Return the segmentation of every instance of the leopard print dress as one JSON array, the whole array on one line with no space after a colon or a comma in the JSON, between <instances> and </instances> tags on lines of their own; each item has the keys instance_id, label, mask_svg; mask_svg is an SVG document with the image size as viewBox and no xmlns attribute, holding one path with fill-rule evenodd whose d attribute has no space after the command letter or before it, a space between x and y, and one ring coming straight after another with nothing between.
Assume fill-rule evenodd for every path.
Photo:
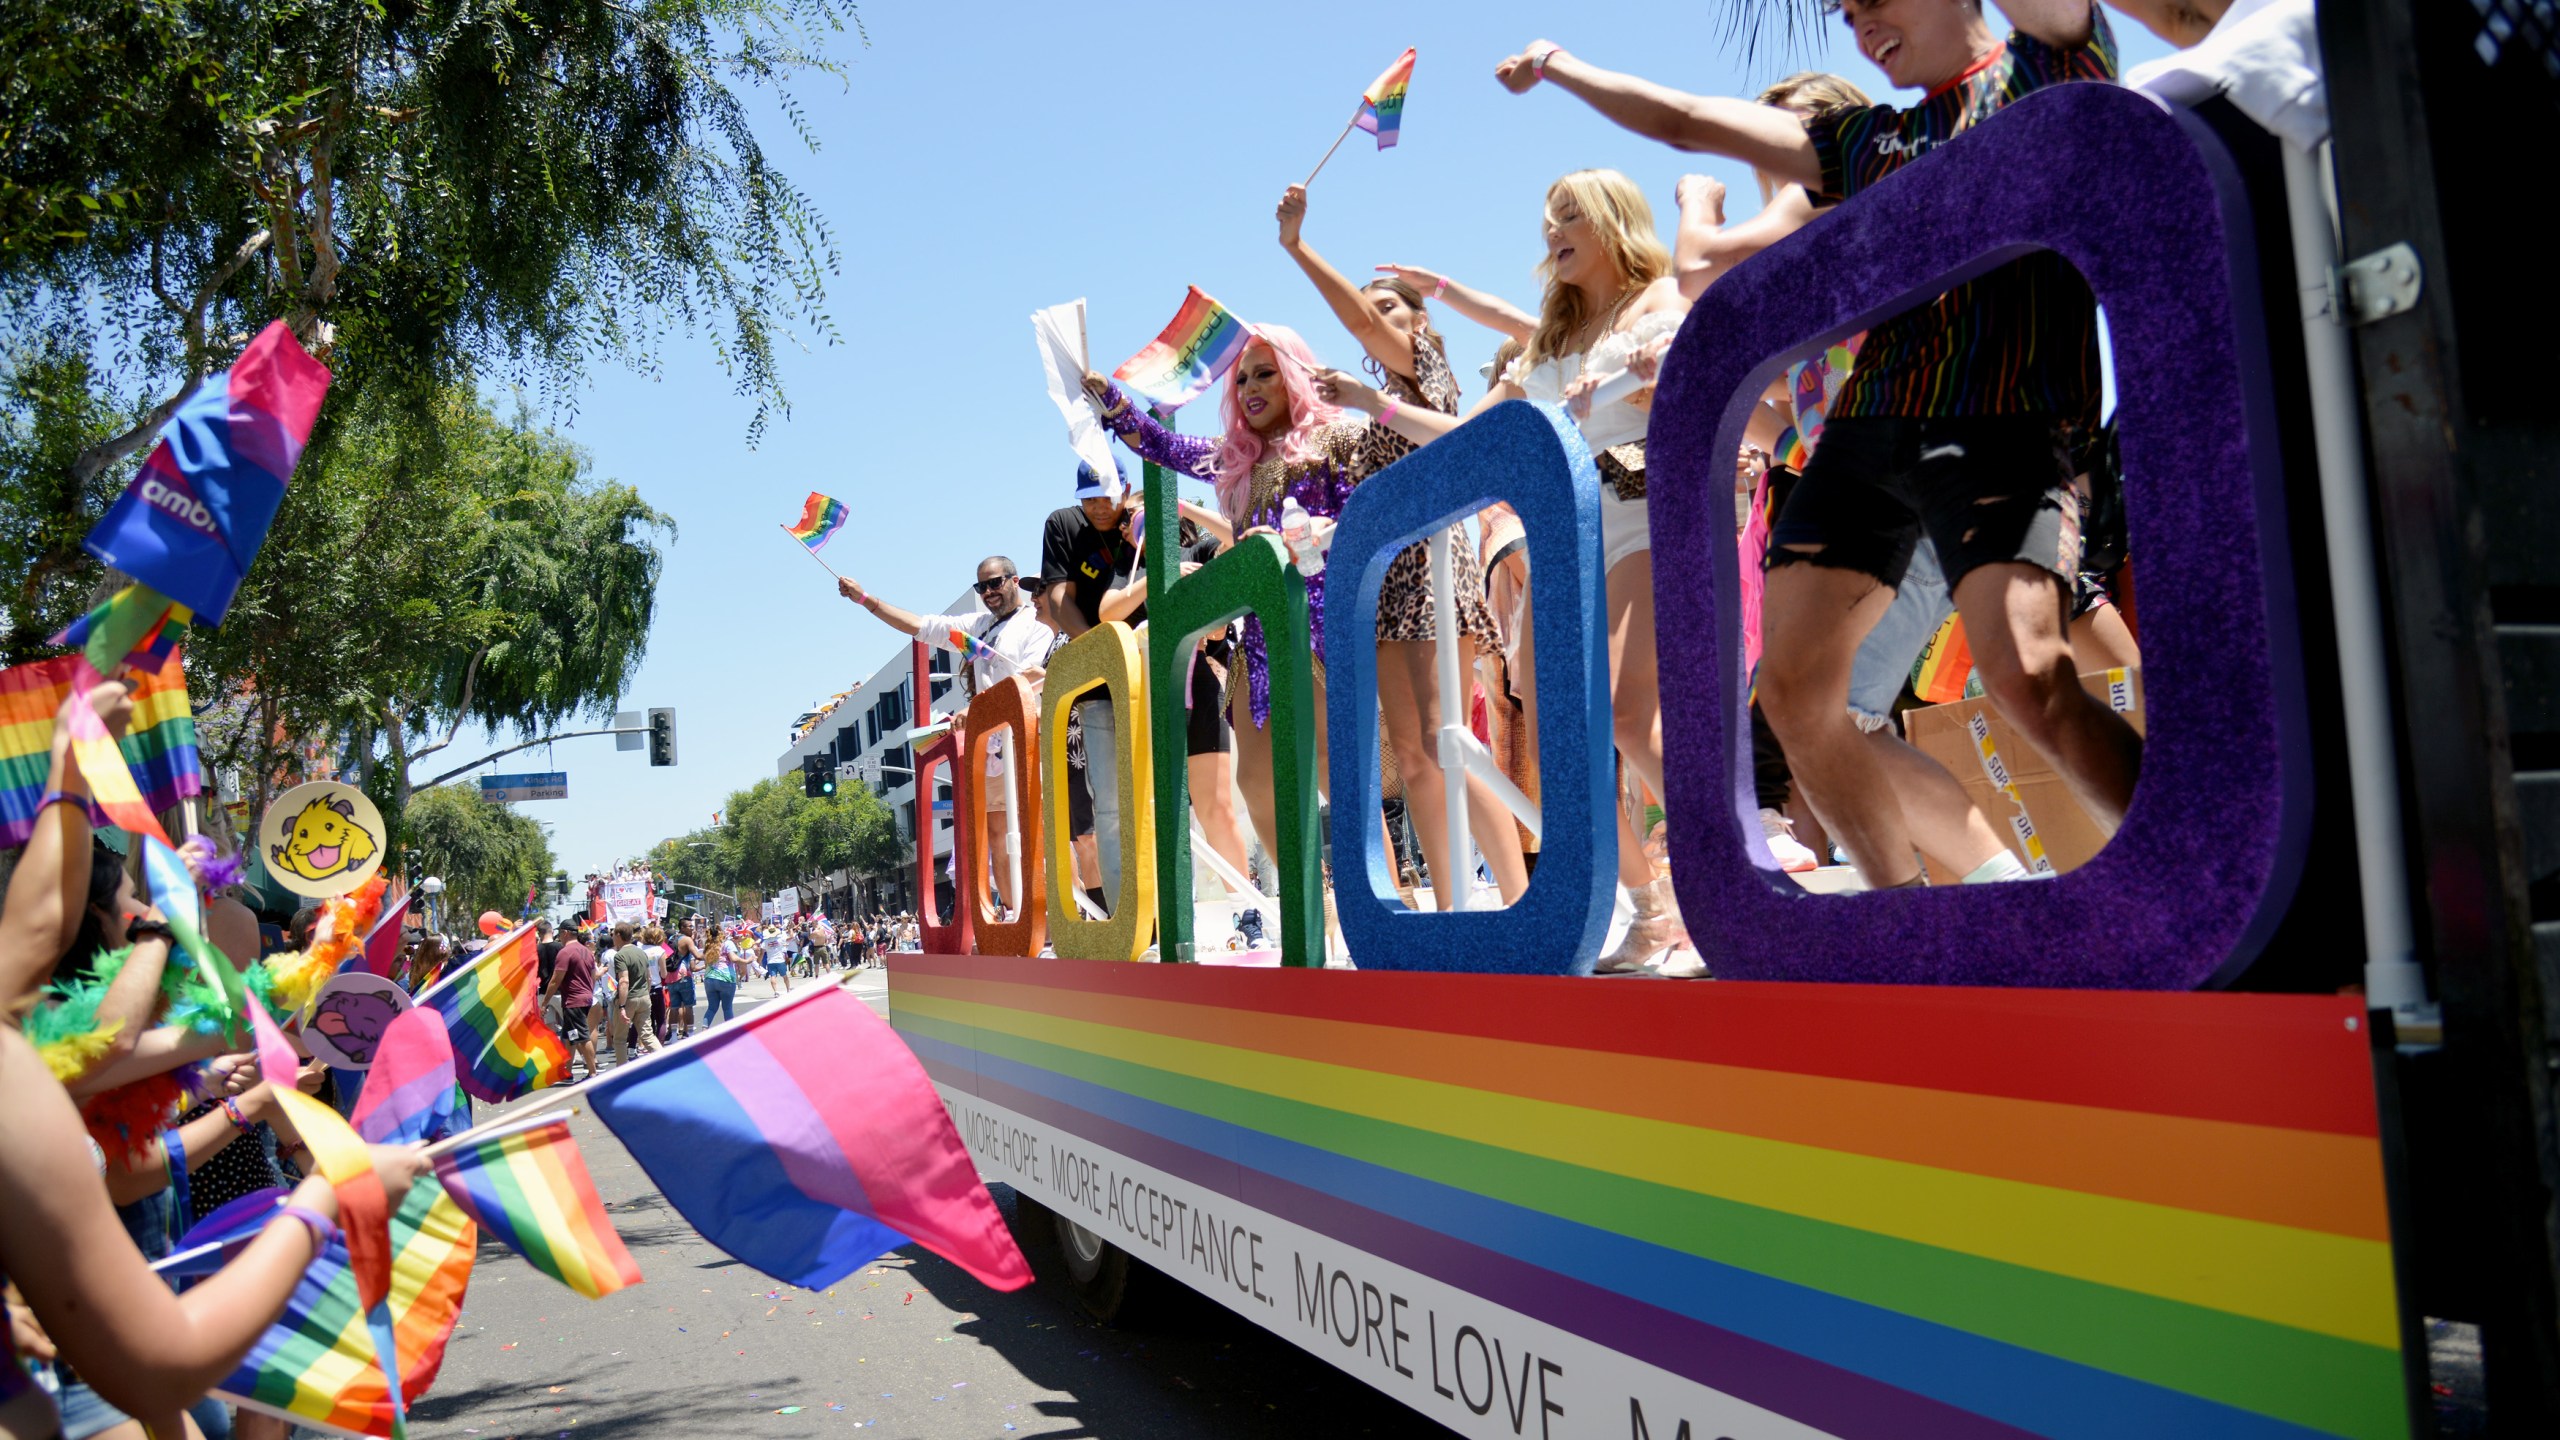
<instances>
[{"instance_id":1,"label":"leopard print dress","mask_svg":"<svg viewBox=\"0 0 2560 1440\"><path fill-rule=\"evenodd\" d=\"M1430 641L1436 637L1435 611L1431 592L1428 543L1417 543L1398 554L1381 582L1376 638L1381 641ZM1499 649L1501 639L1485 600L1482 569L1475 542L1462 526L1455 532L1453 550L1457 623L1462 633L1475 640L1481 649ZM1413 380L1389 373L1382 388L1402 405L1417 405L1447 414L1458 414L1463 398L1460 386L1436 346L1417 342L1414 347L1417 375ZM1398 456L1412 448L1409 444L1398 451Z\"/></svg>"}]
</instances>

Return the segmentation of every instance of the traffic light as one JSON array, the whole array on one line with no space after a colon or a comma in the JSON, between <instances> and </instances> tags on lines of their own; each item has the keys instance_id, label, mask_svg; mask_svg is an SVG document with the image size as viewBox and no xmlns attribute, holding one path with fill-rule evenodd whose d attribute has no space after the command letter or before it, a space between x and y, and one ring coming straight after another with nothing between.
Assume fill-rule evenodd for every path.
<instances>
[{"instance_id":1,"label":"traffic light","mask_svg":"<svg viewBox=\"0 0 2560 1440\"><path fill-rule=\"evenodd\" d=\"M831 752L805 756L803 760L804 794L809 798L820 798L832 796L836 788L836 774Z\"/></svg>"},{"instance_id":2,"label":"traffic light","mask_svg":"<svg viewBox=\"0 0 2560 1440\"><path fill-rule=\"evenodd\" d=\"M648 727L647 742L650 766L672 766L676 763L675 713L673 707L655 707L648 711Z\"/></svg>"}]
</instances>

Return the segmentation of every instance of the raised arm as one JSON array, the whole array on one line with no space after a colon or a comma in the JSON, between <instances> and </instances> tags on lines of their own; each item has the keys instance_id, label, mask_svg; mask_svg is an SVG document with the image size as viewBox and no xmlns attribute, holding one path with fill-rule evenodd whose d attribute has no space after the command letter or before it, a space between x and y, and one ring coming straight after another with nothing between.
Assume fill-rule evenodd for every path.
<instances>
[{"instance_id":1,"label":"raised arm","mask_svg":"<svg viewBox=\"0 0 2560 1440\"><path fill-rule=\"evenodd\" d=\"M1801 186L1788 184L1752 219L1728 225L1724 216L1725 185L1711 177L1695 174L1683 177L1678 186L1680 221L1674 251L1674 272L1683 295L1693 301L1732 267L1798 230L1817 213Z\"/></svg>"},{"instance_id":2,"label":"raised arm","mask_svg":"<svg viewBox=\"0 0 2560 1440\"><path fill-rule=\"evenodd\" d=\"M1204 481L1216 482L1216 439L1169 432L1104 377L1088 371L1082 385L1092 399L1103 424L1143 458Z\"/></svg>"},{"instance_id":3,"label":"raised arm","mask_svg":"<svg viewBox=\"0 0 2560 1440\"><path fill-rule=\"evenodd\" d=\"M917 635L923 619L914 612L903 609L869 592L856 581L839 576L839 593L863 608L889 626L911 637Z\"/></svg>"},{"instance_id":4,"label":"raised arm","mask_svg":"<svg viewBox=\"0 0 2560 1440\"><path fill-rule=\"evenodd\" d=\"M1411 376L1415 374L1412 336L1389 325L1354 284L1302 240L1302 227L1306 212L1306 189L1302 184L1289 186L1276 209L1280 244L1306 274L1333 313L1370 357L1392 374Z\"/></svg>"},{"instance_id":5,"label":"raised arm","mask_svg":"<svg viewBox=\"0 0 2560 1440\"><path fill-rule=\"evenodd\" d=\"M43 985L77 934L85 910L92 852L86 780L69 755L71 706L87 704L107 723L110 733L121 737L132 711L127 686L110 681L85 695L71 695L56 712L45 794L65 797L40 809L31 834L10 877L5 904L0 906L0 1004L10 1003Z\"/></svg>"},{"instance_id":6,"label":"raised arm","mask_svg":"<svg viewBox=\"0 0 2560 1440\"><path fill-rule=\"evenodd\" d=\"M2107 0L2112 7L2141 24L2168 43L2183 49L2200 43L2218 23L2232 0ZM2003 5L2016 24L2016 12Z\"/></svg>"},{"instance_id":7,"label":"raised arm","mask_svg":"<svg viewBox=\"0 0 2560 1440\"><path fill-rule=\"evenodd\" d=\"M1495 78L1515 93L1524 93L1544 80L1578 97L1621 127L1681 150L1727 155L1781 179L1813 187L1821 182L1817 155L1798 118L1783 110L1741 99L1696 96L1581 61L1542 39L1498 65Z\"/></svg>"},{"instance_id":8,"label":"raised arm","mask_svg":"<svg viewBox=\"0 0 2560 1440\"><path fill-rule=\"evenodd\" d=\"M1462 284L1446 276L1419 266L1389 263L1375 267L1379 272L1393 275L1420 290L1427 299L1441 301L1461 316L1525 344L1537 324L1535 316L1499 296Z\"/></svg>"},{"instance_id":9,"label":"raised arm","mask_svg":"<svg viewBox=\"0 0 2560 1440\"><path fill-rule=\"evenodd\" d=\"M2088 44L2094 33L2096 0L1993 0L2015 30L2058 49L2069 49ZM2118 6L2147 25L2151 24L2148 12L2190 8L2163 0L2137 0L2131 4Z\"/></svg>"}]
</instances>

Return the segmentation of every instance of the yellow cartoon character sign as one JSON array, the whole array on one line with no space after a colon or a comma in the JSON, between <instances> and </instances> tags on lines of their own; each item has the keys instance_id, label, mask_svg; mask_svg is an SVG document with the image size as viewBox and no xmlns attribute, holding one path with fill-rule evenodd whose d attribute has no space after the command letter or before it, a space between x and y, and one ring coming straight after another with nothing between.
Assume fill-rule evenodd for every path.
<instances>
[{"instance_id":1,"label":"yellow cartoon character sign","mask_svg":"<svg viewBox=\"0 0 2560 1440\"><path fill-rule=\"evenodd\" d=\"M316 782L291 789L271 803L260 829L260 854L275 881L292 892L311 898L333 897L356 889L378 869L383 858L385 828L376 806L356 788L337 782Z\"/></svg>"}]
</instances>

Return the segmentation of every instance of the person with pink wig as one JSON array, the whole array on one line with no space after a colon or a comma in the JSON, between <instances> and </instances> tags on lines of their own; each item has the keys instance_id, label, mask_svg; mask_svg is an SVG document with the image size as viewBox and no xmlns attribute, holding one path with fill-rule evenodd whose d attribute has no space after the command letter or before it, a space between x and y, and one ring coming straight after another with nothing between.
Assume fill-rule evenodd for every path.
<instances>
[{"instance_id":1,"label":"person with pink wig","mask_svg":"<svg viewBox=\"0 0 2560 1440\"><path fill-rule=\"evenodd\" d=\"M1222 434L1210 438L1168 432L1099 374L1088 373L1083 381L1106 425L1142 457L1215 485L1222 515L1237 535L1278 534L1284 504L1293 498L1323 530L1341 513L1356 485L1413 449L1412 444L1386 427L1344 412L1319 397L1313 378L1322 367L1301 337L1287 326L1260 325L1225 382L1221 403ZM1247 616L1239 655L1244 683L1228 687L1237 743L1237 771L1251 817L1267 848L1278 847L1271 744L1268 732L1269 678L1266 639L1258 618ZM1323 691L1325 574L1306 579L1316 672L1315 759L1322 774L1329 754Z\"/></svg>"}]
</instances>

